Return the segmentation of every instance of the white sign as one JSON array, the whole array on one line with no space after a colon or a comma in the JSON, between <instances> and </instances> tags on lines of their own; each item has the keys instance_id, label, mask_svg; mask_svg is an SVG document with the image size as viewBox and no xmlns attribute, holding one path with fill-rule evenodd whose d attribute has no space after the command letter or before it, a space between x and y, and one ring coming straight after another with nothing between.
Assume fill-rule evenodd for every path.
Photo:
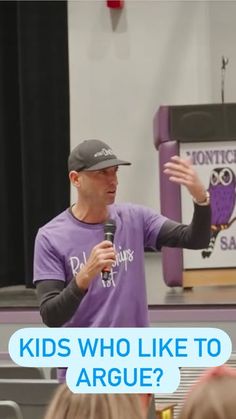
<instances>
[{"instance_id":1,"label":"white sign","mask_svg":"<svg viewBox=\"0 0 236 419\"><path fill-rule=\"evenodd\" d=\"M184 269L211 268L224 268L236 266L236 164L236 141L225 142L182 143L180 145L180 155L185 158L190 157L194 166L198 173L206 188L211 194L212 219L211 240L207 249L201 250L183 250L183 259ZM191 222L193 210L193 204L185 187L181 189L182 215L182 222L187 223Z\"/></svg>"}]
</instances>

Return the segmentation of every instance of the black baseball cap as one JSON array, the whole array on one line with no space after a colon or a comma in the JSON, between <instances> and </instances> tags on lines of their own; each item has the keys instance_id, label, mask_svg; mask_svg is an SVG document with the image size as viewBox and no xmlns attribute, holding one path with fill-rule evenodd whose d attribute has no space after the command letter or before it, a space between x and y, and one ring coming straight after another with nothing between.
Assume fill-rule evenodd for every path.
<instances>
[{"instance_id":1,"label":"black baseball cap","mask_svg":"<svg viewBox=\"0 0 236 419\"><path fill-rule=\"evenodd\" d=\"M107 144L102 141L95 139L85 140L72 150L69 156L68 161L68 168L69 172L73 170L78 172L81 171L91 171L98 170L114 166L123 165L131 165L131 163L123 160L119 160L112 150Z\"/></svg>"}]
</instances>

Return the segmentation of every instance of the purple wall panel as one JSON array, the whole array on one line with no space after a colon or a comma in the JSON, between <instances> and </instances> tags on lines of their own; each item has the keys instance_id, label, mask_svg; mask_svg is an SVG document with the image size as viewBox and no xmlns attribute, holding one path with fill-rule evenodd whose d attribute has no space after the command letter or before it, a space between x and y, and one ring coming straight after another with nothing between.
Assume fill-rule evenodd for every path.
<instances>
[{"instance_id":1,"label":"purple wall panel","mask_svg":"<svg viewBox=\"0 0 236 419\"><path fill-rule=\"evenodd\" d=\"M167 176L163 174L163 164L170 160L171 156L179 154L179 145L177 141L172 141L170 137L169 128L169 111L167 105L159 109L154 118L154 142L155 146L159 151L159 171L160 185L161 213L169 218L181 222L181 206L180 187L174 183L170 182ZM162 257L163 277L166 284L171 287L176 286L182 286L183 254L182 249L168 248L162 248Z\"/></svg>"}]
</instances>

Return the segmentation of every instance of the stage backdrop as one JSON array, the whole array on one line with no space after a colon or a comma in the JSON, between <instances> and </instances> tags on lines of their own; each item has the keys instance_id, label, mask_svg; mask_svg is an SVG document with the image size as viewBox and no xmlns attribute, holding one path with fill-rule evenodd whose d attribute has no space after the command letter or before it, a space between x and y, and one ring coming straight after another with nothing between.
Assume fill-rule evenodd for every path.
<instances>
[{"instance_id":1,"label":"stage backdrop","mask_svg":"<svg viewBox=\"0 0 236 419\"><path fill-rule=\"evenodd\" d=\"M1 214L0 219L0 286L7 286L17 284L25 284L32 287L32 271L33 249L35 235L39 227L62 210L69 204L69 183L67 177L67 157L69 153L69 103L67 17L67 3L63 1L50 1L40 2L36 1L22 2L7 1L0 3L0 163Z\"/></svg>"}]
</instances>

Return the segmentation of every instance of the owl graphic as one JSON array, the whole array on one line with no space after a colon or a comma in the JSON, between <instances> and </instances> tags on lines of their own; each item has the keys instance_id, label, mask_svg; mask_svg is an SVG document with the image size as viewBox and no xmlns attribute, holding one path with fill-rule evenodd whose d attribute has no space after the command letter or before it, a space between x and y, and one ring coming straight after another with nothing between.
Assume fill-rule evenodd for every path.
<instances>
[{"instance_id":1,"label":"owl graphic","mask_svg":"<svg viewBox=\"0 0 236 419\"><path fill-rule=\"evenodd\" d=\"M218 167L213 169L210 175L210 181L209 185L208 190L210 194L212 215L211 226L211 236L208 248L202 251L202 257L205 258L210 257L214 249L216 238L221 230L228 229L234 220L230 220L235 207L236 197L236 177L234 173L231 168L227 167Z\"/></svg>"}]
</instances>

